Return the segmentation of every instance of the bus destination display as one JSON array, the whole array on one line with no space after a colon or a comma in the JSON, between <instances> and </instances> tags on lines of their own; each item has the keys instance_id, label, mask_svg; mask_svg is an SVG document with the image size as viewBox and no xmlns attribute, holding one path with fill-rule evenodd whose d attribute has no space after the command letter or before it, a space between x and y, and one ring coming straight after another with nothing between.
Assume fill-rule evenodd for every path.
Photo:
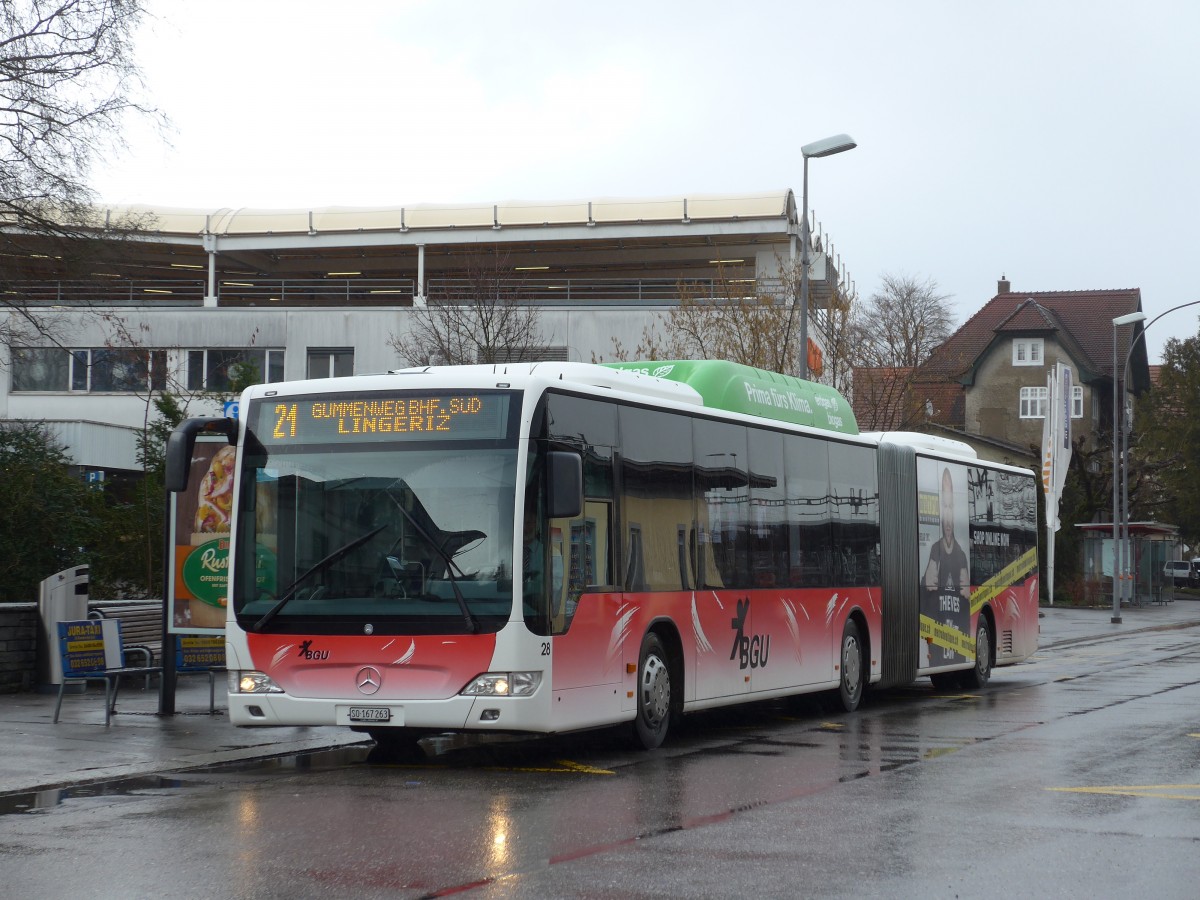
<instances>
[{"instance_id":1,"label":"bus destination display","mask_svg":"<svg viewBox=\"0 0 1200 900\"><path fill-rule=\"evenodd\" d=\"M502 439L506 436L510 397L505 394L378 394L327 396L320 399L286 397L255 400L256 411L252 418L255 434L264 445L357 443L393 440L417 441Z\"/></svg>"}]
</instances>

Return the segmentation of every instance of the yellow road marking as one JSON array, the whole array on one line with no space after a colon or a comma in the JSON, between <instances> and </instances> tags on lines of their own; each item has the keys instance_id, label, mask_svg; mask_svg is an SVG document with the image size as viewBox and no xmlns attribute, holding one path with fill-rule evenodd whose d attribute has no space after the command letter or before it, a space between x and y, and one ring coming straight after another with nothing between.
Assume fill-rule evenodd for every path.
<instances>
[{"instance_id":1,"label":"yellow road marking","mask_svg":"<svg viewBox=\"0 0 1200 900\"><path fill-rule=\"evenodd\" d=\"M558 760L557 764L570 770L587 774L608 775L616 774L612 771L593 767L567 760Z\"/></svg>"},{"instance_id":2,"label":"yellow road marking","mask_svg":"<svg viewBox=\"0 0 1200 900\"><path fill-rule=\"evenodd\" d=\"M1176 785L1109 786L1083 787L1058 787L1045 789L1050 791L1140 797L1182 800L1200 800L1200 784L1180 784Z\"/></svg>"},{"instance_id":3,"label":"yellow road marking","mask_svg":"<svg viewBox=\"0 0 1200 900\"><path fill-rule=\"evenodd\" d=\"M488 771L514 772L525 773L576 774L615 775L614 771L592 767L566 760L558 760L556 766L540 767L487 767Z\"/></svg>"}]
</instances>

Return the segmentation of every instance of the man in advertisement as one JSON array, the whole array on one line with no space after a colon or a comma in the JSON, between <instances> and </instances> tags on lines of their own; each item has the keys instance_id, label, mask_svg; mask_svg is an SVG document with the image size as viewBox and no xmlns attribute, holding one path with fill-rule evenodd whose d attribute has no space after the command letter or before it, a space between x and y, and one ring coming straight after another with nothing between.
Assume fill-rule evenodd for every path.
<instances>
[{"instance_id":1,"label":"man in advertisement","mask_svg":"<svg viewBox=\"0 0 1200 900\"><path fill-rule=\"evenodd\" d=\"M970 645L970 578L968 557L965 549L966 515L966 493L963 485L957 484L965 475L961 468L921 460L919 486L921 497L921 541L927 560L922 581L922 663L931 666L947 665L966 661L960 649ZM936 496L936 520L932 515Z\"/></svg>"}]
</instances>

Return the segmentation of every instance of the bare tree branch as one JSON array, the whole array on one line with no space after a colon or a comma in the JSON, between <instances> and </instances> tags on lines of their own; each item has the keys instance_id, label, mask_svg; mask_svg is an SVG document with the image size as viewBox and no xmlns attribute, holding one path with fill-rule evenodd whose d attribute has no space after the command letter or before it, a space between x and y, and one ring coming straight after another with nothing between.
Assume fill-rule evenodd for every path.
<instances>
[{"instance_id":1,"label":"bare tree branch","mask_svg":"<svg viewBox=\"0 0 1200 900\"><path fill-rule=\"evenodd\" d=\"M867 430L910 430L936 416L937 410L929 408L932 402L920 390L921 367L952 332L954 323L949 303L951 297L940 293L936 282L931 278L921 281L912 276L884 274L880 288L861 306L854 311L854 369L853 404L860 428Z\"/></svg>"},{"instance_id":2,"label":"bare tree branch","mask_svg":"<svg viewBox=\"0 0 1200 900\"><path fill-rule=\"evenodd\" d=\"M163 126L165 119L138 99L142 88L141 74L132 56L133 32L144 15L143 0L0 0L0 236L0 340L11 346L62 345L64 338L55 318L22 295L21 282L32 277L73 277L116 247L114 240L135 233L147 223L136 221L102 221L94 205L95 197L87 182L93 165L106 154L121 147L124 121L129 113L145 116Z\"/></svg>"},{"instance_id":3,"label":"bare tree branch","mask_svg":"<svg viewBox=\"0 0 1200 900\"><path fill-rule=\"evenodd\" d=\"M516 275L506 253L479 254L467 260L461 278L443 280L443 286L429 296L426 307L414 309L409 332L392 336L389 343L409 365L487 363L537 360L544 355L547 339L542 333L540 309L531 303L528 279Z\"/></svg>"}]
</instances>

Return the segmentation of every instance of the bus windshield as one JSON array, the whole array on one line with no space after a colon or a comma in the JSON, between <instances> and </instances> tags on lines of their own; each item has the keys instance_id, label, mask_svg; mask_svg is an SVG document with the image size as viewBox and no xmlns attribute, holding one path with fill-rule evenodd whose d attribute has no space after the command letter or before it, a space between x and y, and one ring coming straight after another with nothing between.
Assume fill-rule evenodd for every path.
<instances>
[{"instance_id":1,"label":"bus windshield","mask_svg":"<svg viewBox=\"0 0 1200 900\"><path fill-rule=\"evenodd\" d=\"M391 440L340 445L283 443L268 447L251 437L246 444L235 534L235 569L232 599L239 626L252 631L292 633L467 633L498 630L508 620L512 602L512 562L516 441L469 441L460 446Z\"/></svg>"}]
</instances>

